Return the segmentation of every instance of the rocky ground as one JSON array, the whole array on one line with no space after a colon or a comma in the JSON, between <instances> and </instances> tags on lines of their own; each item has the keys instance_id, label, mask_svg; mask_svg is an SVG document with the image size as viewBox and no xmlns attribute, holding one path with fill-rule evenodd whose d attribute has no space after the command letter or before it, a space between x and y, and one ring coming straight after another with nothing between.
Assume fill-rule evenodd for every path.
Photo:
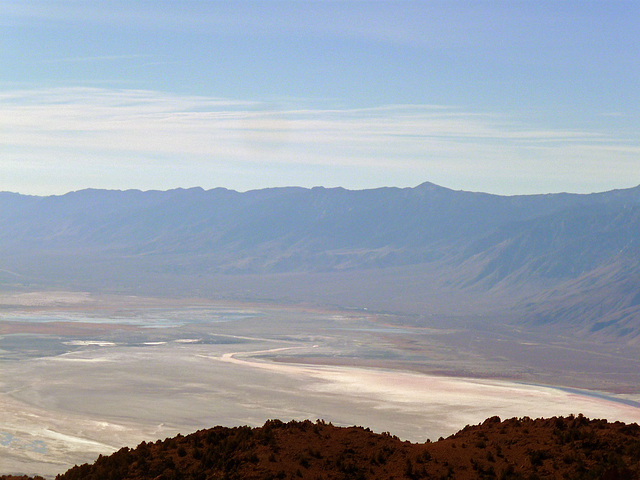
<instances>
[{"instance_id":1,"label":"rocky ground","mask_svg":"<svg viewBox=\"0 0 640 480\"><path fill-rule=\"evenodd\" d=\"M574 479L627 479L640 478L640 428L637 424L611 423L604 420L590 420L582 416L544 419L516 418L502 421L496 416L476 426L469 426L448 438L422 444L404 442L387 433L378 434L361 427L337 427L320 421L315 423L309 421L284 423L273 419L260 428L240 427L218 427L151 443L142 443L133 449L124 448L108 457L101 456L94 464L77 466L58 476L57 480L94 479L298 479L392 479L445 478L466 479L489 478L512 479L561 478ZM4 477L0 480L32 480L27 477Z\"/></svg>"}]
</instances>

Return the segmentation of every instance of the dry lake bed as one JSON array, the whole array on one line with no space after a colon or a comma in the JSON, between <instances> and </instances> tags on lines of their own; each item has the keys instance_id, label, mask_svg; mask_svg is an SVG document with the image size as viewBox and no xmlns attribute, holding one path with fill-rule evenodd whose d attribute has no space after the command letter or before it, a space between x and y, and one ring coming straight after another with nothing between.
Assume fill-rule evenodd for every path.
<instances>
[{"instance_id":1,"label":"dry lake bed","mask_svg":"<svg viewBox=\"0 0 640 480\"><path fill-rule=\"evenodd\" d=\"M338 425L362 425L413 441L435 440L493 415L534 417L575 414L632 422L640 421L638 394L627 387L634 380L622 371L619 381L609 380L606 370L593 373L593 390L579 389L566 379L590 376L581 366L574 376L559 364L545 370L525 361L526 353L543 347L507 336L479 334L446 322L420 327L406 326L392 316L360 311L347 311L285 306L101 296L74 293L52 292L0 296L0 473L23 473L53 476L76 464L93 461L99 454L109 454L120 447L219 425L261 425L266 419L323 419ZM489 338L503 349L482 352L473 345L490 344ZM606 369L617 370L618 362L599 352ZM574 351L556 344L549 352ZM612 393L620 386L625 395Z\"/></svg>"}]
</instances>

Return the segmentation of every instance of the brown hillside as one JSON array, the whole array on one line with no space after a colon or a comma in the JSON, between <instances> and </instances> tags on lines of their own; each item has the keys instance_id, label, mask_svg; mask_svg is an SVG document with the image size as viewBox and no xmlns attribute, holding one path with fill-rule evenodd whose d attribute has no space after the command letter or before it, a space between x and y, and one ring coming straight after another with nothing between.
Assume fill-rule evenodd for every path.
<instances>
[{"instance_id":1,"label":"brown hillside","mask_svg":"<svg viewBox=\"0 0 640 480\"><path fill-rule=\"evenodd\" d=\"M124 448L108 457L101 457L92 465L77 466L58 476L58 480L139 479L261 479L393 479L444 478L467 479L489 478L514 479L556 478L579 479L627 479L640 478L640 428L637 424L609 423L604 420L590 420L579 416L534 420L527 418L502 421L494 417L477 426L467 427L453 436L433 443L417 444L402 441L386 433L376 434L362 427L340 428L321 422L281 422L273 419L260 428L241 427L231 428L219 427L152 443L143 443L134 449Z\"/></svg>"}]
</instances>

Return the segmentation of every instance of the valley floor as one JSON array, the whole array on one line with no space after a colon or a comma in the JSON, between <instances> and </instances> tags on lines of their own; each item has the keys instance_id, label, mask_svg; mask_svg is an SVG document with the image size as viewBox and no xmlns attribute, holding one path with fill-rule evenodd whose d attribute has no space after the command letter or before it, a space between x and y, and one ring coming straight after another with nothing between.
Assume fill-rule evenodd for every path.
<instances>
[{"instance_id":1,"label":"valley floor","mask_svg":"<svg viewBox=\"0 0 640 480\"><path fill-rule=\"evenodd\" d=\"M408 326L392 316L359 311L332 311L300 307L52 294L1 298L0 341L3 369L0 397L0 447L2 462L0 473L56 474L125 446L218 425L262 425L267 418L326 420L338 425L365 425L378 432L388 431L400 438L419 442L453 434L468 424L478 423L489 417L546 417L582 413L588 417L640 422L637 393L629 389L634 375L621 367L618 378L605 375L625 360L603 350L590 355L568 343L546 344L507 331L496 334L467 326L462 322L435 322L429 326ZM538 384L590 388L595 391L566 390ZM567 365L574 368L576 383L561 382L572 374ZM587 384L590 363L592 385ZM526 361L529 356L543 363Z\"/></svg>"}]
</instances>

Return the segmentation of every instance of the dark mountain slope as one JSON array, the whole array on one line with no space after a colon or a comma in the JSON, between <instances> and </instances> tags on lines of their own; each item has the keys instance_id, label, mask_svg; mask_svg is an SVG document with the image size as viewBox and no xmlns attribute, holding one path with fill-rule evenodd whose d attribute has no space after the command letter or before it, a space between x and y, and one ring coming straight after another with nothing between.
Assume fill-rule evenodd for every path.
<instances>
[{"instance_id":1,"label":"dark mountain slope","mask_svg":"<svg viewBox=\"0 0 640 480\"><path fill-rule=\"evenodd\" d=\"M477 426L469 427L450 437L434 443L414 444L402 441L388 434L376 434L360 427L341 428L320 422L291 422L269 421L262 427L215 428L152 443L143 443L134 449L124 448L108 457L101 457L92 465L76 466L57 478L61 480L94 480L113 477L121 480L154 479L293 479L297 478L350 479L404 479L437 478L473 479L484 478L521 479L531 478L624 479L640 478L640 427L578 417L531 420L527 418L502 421L494 417Z\"/></svg>"},{"instance_id":2,"label":"dark mountain slope","mask_svg":"<svg viewBox=\"0 0 640 480\"><path fill-rule=\"evenodd\" d=\"M490 235L476 242L465 253L465 257L471 257L473 262L483 265L482 271L469 282L483 281L489 285L499 282L510 276L525 280L533 276L551 279L565 279L576 278L599 267L620 262L633 265L640 265L640 205L594 205L589 207L572 208L524 221L505 223Z\"/></svg>"},{"instance_id":3,"label":"dark mountain slope","mask_svg":"<svg viewBox=\"0 0 640 480\"><path fill-rule=\"evenodd\" d=\"M544 328L561 328L582 336L600 336L603 340L616 341L624 340L628 343L640 344L640 269L636 262L630 262L623 258L615 262L601 267L562 284L542 295L532 298L526 306L523 318L528 325Z\"/></svg>"}]
</instances>

